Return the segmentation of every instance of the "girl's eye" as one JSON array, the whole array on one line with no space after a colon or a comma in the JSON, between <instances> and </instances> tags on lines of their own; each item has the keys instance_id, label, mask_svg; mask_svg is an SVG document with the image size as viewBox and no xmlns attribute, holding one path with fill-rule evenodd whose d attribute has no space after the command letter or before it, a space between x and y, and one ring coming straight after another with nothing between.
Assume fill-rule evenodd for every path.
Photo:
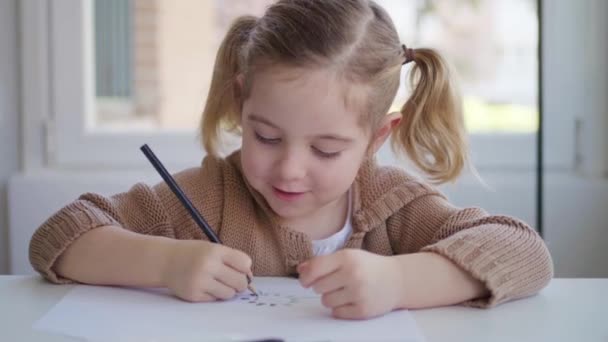
<instances>
[{"instance_id":1,"label":"girl's eye","mask_svg":"<svg viewBox=\"0 0 608 342\"><path fill-rule=\"evenodd\" d=\"M325 152L313 146L312 148L315 154L317 154L319 157L329 159L337 158L340 154L341 153L340 151L336 152Z\"/></svg>"},{"instance_id":2,"label":"girl's eye","mask_svg":"<svg viewBox=\"0 0 608 342\"><path fill-rule=\"evenodd\" d=\"M262 136L256 132L254 132L255 136L256 139L262 143L272 145L277 144L280 142L280 138L267 138Z\"/></svg>"}]
</instances>

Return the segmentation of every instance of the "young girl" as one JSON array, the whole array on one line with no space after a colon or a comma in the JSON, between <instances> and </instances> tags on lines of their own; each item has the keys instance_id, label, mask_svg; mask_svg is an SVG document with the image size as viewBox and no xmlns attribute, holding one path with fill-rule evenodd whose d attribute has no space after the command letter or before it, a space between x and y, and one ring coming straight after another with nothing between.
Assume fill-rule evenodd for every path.
<instances>
[{"instance_id":1,"label":"young girl","mask_svg":"<svg viewBox=\"0 0 608 342\"><path fill-rule=\"evenodd\" d=\"M452 88L444 61L432 49L409 49L402 45L388 13L371 0L282 0L267 9L263 17L240 17L234 22L220 47L201 125L202 139L207 155L200 166L177 173L175 178L225 244L211 244L164 182L151 187L141 184L109 198L87 193L52 216L33 234L29 257L34 268L50 281L169 288L177 296L190 302L228 299L247 287L246 275L269 276L298 276L302 286L314 288L335 317L350 319L370 318L396 309L434 307L460 303L484 308L538 292L552 278L552 261L545 245L537 233L521 221L510 217L490 215L478 208L461 209L449 204L439 192L397 168L379 167L372 157L392 132L393 142L437 183L455 179L467 162L464 127L459 100ZM413 63L414 92L399 112L387 114L400 84L400 70L405 63ZM222 159L217 153L221 128L242 133L242 149Z\"/></svg>"}]
</instances>

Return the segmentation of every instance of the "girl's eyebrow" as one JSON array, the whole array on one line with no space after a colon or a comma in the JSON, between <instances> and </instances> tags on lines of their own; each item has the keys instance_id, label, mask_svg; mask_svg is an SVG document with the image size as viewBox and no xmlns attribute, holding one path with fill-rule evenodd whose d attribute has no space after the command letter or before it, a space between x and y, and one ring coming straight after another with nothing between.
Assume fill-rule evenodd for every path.
<instances>
[{"instance_id":1,"label":"girl's eyebrow","mask_svg":"<svg viewBox=\"0 0 608 342\"><path fill-rule=\"evenodd\" d=\"M354 141L352 138L345 137L337 135L328 134L324 134L324 135L317 136L316 138L323 140L334 140L343 142L348 143L350 143Z\"/></svg>"},{"instance_id":2,"label":"girl's eyebrow","mask_svg":"<svg viewBox=\"0 0 608 342\"><path fill-rule=\"evenodd\" d=\"M354 139L347 137L342 136L333 134L323 134L314 137L314 138L324 140L334 140L343 142L350 143L354 141ZM262 117L255 114L248 114L248 120L261 123L280 130L279 127L268 120Z\"/></svg>"},{"instance_id":3,"label":"girl's eyebrow","mask_svg":"<svg viewBox=\"0 0 608 342\"><path fill-rule=\"evenodd\" d=\"M248 120L249 120L265 124L274 128L279 129L280 129L279 127L268 120L264 118L254 114L250 114L249 116L248 114Z\"/></svg>"}]
</instances>

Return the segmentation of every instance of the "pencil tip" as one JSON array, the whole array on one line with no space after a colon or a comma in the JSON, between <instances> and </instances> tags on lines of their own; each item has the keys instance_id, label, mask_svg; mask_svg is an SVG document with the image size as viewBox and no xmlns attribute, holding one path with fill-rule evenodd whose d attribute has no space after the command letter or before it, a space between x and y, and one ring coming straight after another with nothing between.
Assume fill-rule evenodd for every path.
<instances>
[{"instance_id":1,"label":"pencil tip","mask_svg":"<svg viewBox=\"0 0 608 342\"><path fill-rule=\"evenodd\" d=\"M246 287L256 296L259 296L256 290L252 284L250 284Z\"/></svg>"}]
</instances>

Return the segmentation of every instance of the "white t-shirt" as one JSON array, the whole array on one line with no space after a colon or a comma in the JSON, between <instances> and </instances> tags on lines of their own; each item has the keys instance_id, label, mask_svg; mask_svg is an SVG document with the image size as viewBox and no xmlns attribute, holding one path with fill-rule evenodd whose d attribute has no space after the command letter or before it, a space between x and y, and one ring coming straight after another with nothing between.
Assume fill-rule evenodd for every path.
<instances>
[{"instance_id":1,"label":"white t-shirt","mask_svg":"<svg viewBox=\"0 0 608 342\"><path fill-rule=\"evenodd\" d=\"M313 254L317 256L330 254L338 250L343 247L353 231L351 219L352 201L351 191L349 189L348 198L348 211L344 226L341 230L330 236L324 239L320 240L312 240L313 250Z\"/></svg>"}]
</instances>

